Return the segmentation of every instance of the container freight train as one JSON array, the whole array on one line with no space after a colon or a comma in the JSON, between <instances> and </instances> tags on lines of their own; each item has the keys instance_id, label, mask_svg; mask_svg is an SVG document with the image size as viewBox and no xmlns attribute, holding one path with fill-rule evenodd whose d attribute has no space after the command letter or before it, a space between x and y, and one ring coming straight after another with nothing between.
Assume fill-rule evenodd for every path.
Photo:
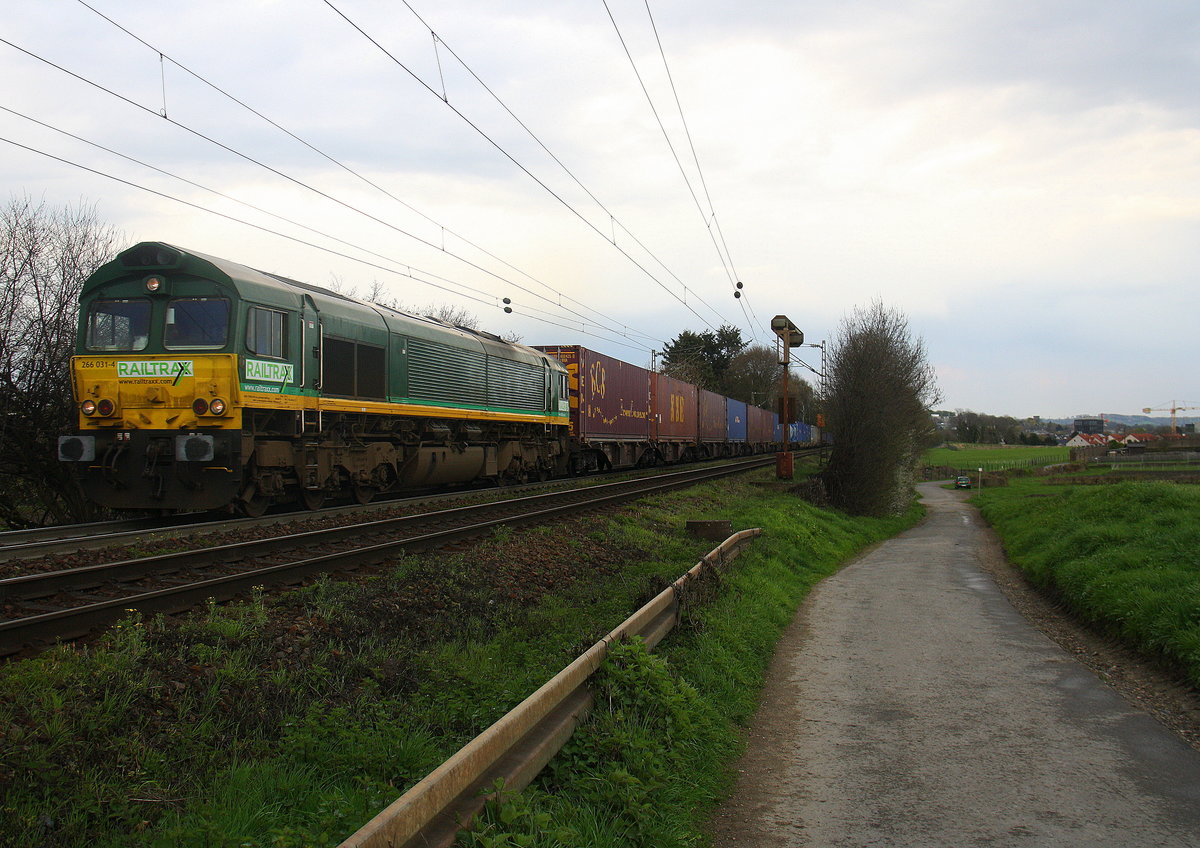
<instances>
[{"instance_id":1,"label":"container freight train","mask_svg":"<svg viewBox=\"0 0 1200 848\"><path fill-rule=\"evenodd\" d=\"M575 473L623 467L746 455L777 449L783 441L782 428L776 414L662 374L635 366L580 346L538 346L540 350L562 362L568 370L570 415L569 471ZM813 442L814 429L803 423L790 425L789 443Z\"/></svg>"},{"instance_id":2,"label":"container freight train","mask_svg":"<svg viewBox=\"0 0 1200 848\"><path fill-rule=\"evenodd\" d=\"M71 377L79 412L78 432L59 438L59 459L73 465L89 498L112 509L175 511L229 508L255 516L274 503L297 502L315 510L330 497L350 497L364 503L380 492L480 481L502 484L604 469L774 450L784 435L774 414L576 346L529 348L492 335L342 296L328 290L160 243L142 243L121 253L86 280L80 298L80 321ZM794 443L815 440L806 425L792 425Z\"/></svg>"}]
</instances>

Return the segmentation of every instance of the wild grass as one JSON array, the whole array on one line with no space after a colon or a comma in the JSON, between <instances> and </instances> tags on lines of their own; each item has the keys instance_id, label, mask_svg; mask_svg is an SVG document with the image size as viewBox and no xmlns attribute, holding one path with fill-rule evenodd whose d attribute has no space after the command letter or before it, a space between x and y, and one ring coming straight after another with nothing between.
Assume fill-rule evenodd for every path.
<instances>
[{"instance_id":1,"label":"wild grass","mask_svg":"<svg viewBox=\"0 0 1200 848\"><path fill-rule=\"evenodd\" d=\"M725 505L717 517L731 517L735 528L750 522L768 531L725 573L717 599L688 615L685 625L649 656L638 642L619 646L604 667L596 686L596 705L589 719L533 785L507 802L491 805L479 825L460 839L460 844L479 846L529 846L533 848L573 848L577 846L691 846L705 843L703 824L732 781L729 764L742 745L741 730L753 714L764 674L778 638L806 593L855 551L911 525L921 514L916 508L896 520L856 519L812 507L787 496L766 497Z\"/></svg>"},{"instance_id":2,"label":"wild grass","mask_svg":"<svg viewBox=\"0 0 1200 848\"><path fill-rule=\"evenodd\" d=\"M998 530L1011 559L1037 583L1055 590L1077 615L1148 655L1179 668L1195 684L1200 685L1200 488L1163 482L1126 482L1103 486L1047 486L1026 479L1006 489L984 490L973 497L990 523Z\"/></svg>"},{"instance_id":3,"label":"wild grass","mask_svg":"<svg viewBox=\"0 0 1200 848\"><path fill-rule=\"evenodd\" d=\"M1033 465L1045 465L1068 462L1070 453L1069 448L1061 447L980 445L964 443L950 446L929 449L925 452L924 463L930 466L978 469L982 467L986 471L995 471L1013 467Z\"/></svg>"},{"instance_id":4,"label":"wild grass","mask_svg":"<svg viewBox=\"0 0 1200 848\"><path fill-rule=\"evenodd\" d=\"M868 521L817 509L788 494L739 478L643 501L637 508L497 537L467 554L404 558L385 576L361 582L326 580L276 598L258 593L246 603L205 609L181 624L131 617L93 646L66 646L0 669L0 845L301 846L336 844L590 645L713 546L682 532L687 518L729 518L735 529L762 525L767 531L732 567L710 602L687 611L686 621L654 658L629 654L626 666L611 669L595 720L543 781L496 813L522 824L532 844L619 845L694 845L700 838L704 811L729 780L725 763L737 748L740 723L750 714L773 643L807 588L859 548L897 531L905 521ZM480 831L481 844L511 844Z\"/></svg>"}]
</instances>

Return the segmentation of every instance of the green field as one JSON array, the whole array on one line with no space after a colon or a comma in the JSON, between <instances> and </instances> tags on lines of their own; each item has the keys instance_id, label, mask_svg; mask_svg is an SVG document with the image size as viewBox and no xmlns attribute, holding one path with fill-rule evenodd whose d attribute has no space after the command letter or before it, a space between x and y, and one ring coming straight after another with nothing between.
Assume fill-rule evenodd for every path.
<instances>
[{"instance_id":1,"label":"green field","mask_svg":"<svg viewBox=\"0 0 1200 848\"><path fill-rule=\"evenodd\" d=\"M980 490L971 499L999 533L1010 559L1034 581L1062 599L1076 615L1148 656L1178 668L1193 684L1200 685L1200 487L1164 482L1122 482L1109 485L1050 485L1033 478L1012 478L1009 486Z\"/></svg>"},{"instance_id":2,"label":"green field","mask_svg":"<svg viewBox=\"0 0 1200 848\"><path fill-rule=\"evenodd\" d=\"M972 443L928 449L924 457L925 464L931 466L948 466L961 469L996 471L1010 468L1049 465L1069 461L1070 449L1063 447L976 445Z\"/></svg>"}]
</instances>

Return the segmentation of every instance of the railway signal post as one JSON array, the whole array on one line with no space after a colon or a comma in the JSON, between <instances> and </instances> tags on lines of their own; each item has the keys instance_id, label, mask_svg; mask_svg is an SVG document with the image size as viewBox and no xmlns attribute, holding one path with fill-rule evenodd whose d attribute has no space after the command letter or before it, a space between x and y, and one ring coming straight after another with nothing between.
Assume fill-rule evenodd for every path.
<instances>
[{"instance_id":1,"label":"railway signal post","mask_svg":"<svg viewBox=\"0 0 1200 848\"><path fill-rule=\"evenodd\" d=\"M780 415L783 432L783 450L777 456L777 479L792 479L794 474L793 457L790 451L790 427L793 417L788 395L790 368L790 350L803 344L804 334L785 315L777 315L771 321L772 331L780 338L782 350L779 362L783 367Z\"/></svg>"}]
</instances>

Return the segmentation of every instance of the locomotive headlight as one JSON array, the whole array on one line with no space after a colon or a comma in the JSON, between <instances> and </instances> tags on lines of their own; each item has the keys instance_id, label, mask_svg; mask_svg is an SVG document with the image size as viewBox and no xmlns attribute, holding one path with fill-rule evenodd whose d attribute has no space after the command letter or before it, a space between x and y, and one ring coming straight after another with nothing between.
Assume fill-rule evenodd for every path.
<instances>
[{"instance_id":1,"label":"locomotive headlight","mask_svg":"<svg viewBox=\"0 0 1200 848\"><path fill-rule=\"evenodd\" d=\"M209 410L209 403L203 398L197 398L193 401L192 408L193 412L198 416L207 414Z\"/></svg>"},{"instance_id":2,"label":"locomotive headlight","mask_svg":"<svg viewBox=\"0 0 1200 848\"><path fill-rule=\"evenodd\" d=\"M89 399L82 402L81 409L84 415L91 416L95 414L97 406L95 402Z\"/></svg>"},{"instance_id":3,"label":"locomotive headlight","mask_svg":"<svg viewBox=\"0 0 1200 848\"><path fill-rule=\"evenodd\" d=\"M212 415L217 416L225 415L226 407L226 402L222 399L214 398L209 405L209 411Z\"/></svg>"},{"instance_id":4,"label":"locomotive headlight","mask_svg":"<svg viewBox=\"0 0 1200 848\"><path fill-rule=\"evenodd\" d=\"M103 398L96 403L96 410L99 415L105 417L113 415L115 408L115 404L111 399Z\"/></svg>"},{"instance_id":5,"label":"locomotive headlight","mask_svg":"<svg viewBox=\"0 0 1200 848\"><path fill-rule=\"evenodd\" d=\"M165 285L165 279L157 275L152 275L145 279L144 284L147 291L152 293L157 292Z\"/></svg>"}]
</instances>

